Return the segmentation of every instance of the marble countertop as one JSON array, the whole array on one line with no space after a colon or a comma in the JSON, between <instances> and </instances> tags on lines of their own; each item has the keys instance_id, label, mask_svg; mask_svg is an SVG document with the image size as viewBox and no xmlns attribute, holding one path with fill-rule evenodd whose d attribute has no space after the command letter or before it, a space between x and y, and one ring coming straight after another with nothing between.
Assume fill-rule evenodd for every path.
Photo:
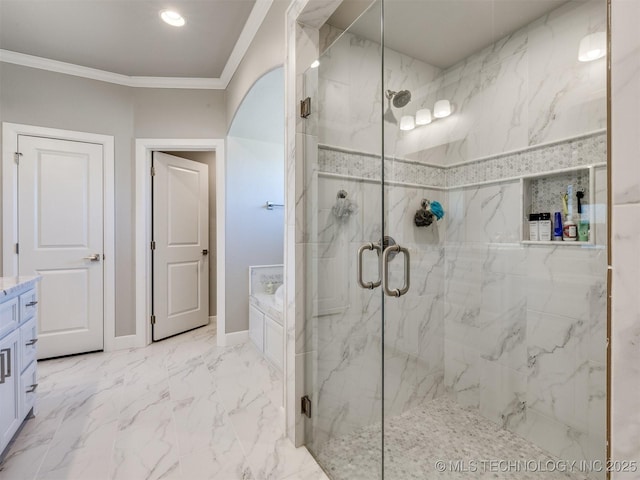
<instances>
[{"instance_id":1,"label":"marble countertop","mask_svg":"<svg viewBox=\"0 0 640 480\"><path fill-rule=\"evenodd\" d=\"M0 297L10 295L16 292L27 288L31 286L35 285L36 282L41 280L41 276L19 276L17 277L0 277Z\"/></svg>"},{"instance_id":2,"label":"marble countertop","mask_svg":"<svg viewBox=\"0 0 640 480\"><path fill-rule=\"evenodd\" d=\"M263 293L256 293L250 296L250 303L256 306L280 325L283 325L283 306L275 303L275 295Z\"/></svg>"}]
</instances>

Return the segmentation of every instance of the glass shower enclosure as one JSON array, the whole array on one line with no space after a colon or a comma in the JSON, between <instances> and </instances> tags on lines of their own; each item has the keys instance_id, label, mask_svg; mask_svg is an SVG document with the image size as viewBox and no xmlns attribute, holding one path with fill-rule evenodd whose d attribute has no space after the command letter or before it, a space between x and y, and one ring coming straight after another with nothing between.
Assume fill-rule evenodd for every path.
<instances>
[{"instance_id":1,"label":"glass shower enclosure","mask_svg":"<svg viewBox=\"0 0 640 480\"><path fill-rule=\"evenodd\" d=\"M313 407L305 423L306 445L332 479L523 478L605 479L606 438L607 98L606 61L607 0L447 0L375 0L351 18L354 2L344 2L320 31L320 62L305 73L305 89L314 107L305 121L305 300L306 340L305 389Z\"/></svg>"}]
</instances>

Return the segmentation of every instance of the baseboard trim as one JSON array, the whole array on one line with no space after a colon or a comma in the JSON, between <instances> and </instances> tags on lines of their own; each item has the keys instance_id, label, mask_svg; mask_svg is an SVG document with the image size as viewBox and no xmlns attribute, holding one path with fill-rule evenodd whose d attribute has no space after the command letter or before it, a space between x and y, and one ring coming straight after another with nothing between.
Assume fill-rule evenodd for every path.
<instances>
[{"instance_id":1,"label":"baseboard trim","mask_svg":"<svg viewBox=\"0 0 640 480\"><path fill-rule=\"evenodd\" d=\"M135 335L129 335L117 337L113 338L113 350L123 350L138 347L138 336L134 334Z\"/></svg>"},{"instance_id":2,"label":"baseboard trim","mask_svg":"<svg viewBox=\"0 0 640 480\"><path fill-rule=\"evenodd\" d=\"M225 334L224 345L227 346L231 346L247 342L249 339L249 330L234 332Z\"/></svg>"}]
</instances>

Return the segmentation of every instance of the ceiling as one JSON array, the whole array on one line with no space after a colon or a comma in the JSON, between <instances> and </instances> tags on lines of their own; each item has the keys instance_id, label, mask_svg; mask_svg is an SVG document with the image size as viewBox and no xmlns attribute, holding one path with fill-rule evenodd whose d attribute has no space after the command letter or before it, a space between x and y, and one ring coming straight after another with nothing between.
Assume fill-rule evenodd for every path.
<instances>
[{"instance_id":1,"label":"ceiling","mask_svg":"<svg viewBox=\"0 0 640 480\"><path fill-rule=\"evenodd\" d=\"M385 45L392 49L442 69L448 68L476 52L537 19L552 10L567 2L567 0L386 0L384 13L385 27ZM345 0L326 23L344 30L371 4L371 0ZM350 32L378 42L380 38L380 14L379 1L376 5L369 10L351 27Z\"/></svg>"},{"instance_id":2,"label":"ceiling","mask_svg":"<svg viewBox=\"0 0 640 480\"><path fill-rule=\"evenodd\" d=\"M217 78L221 76L257 0L0 0L0 49L68 63L128 76ZM177 9L186 20L186 25L180 28L169 26L160 20L159 11L167 8Z\"/></svg>"}]
</instances>

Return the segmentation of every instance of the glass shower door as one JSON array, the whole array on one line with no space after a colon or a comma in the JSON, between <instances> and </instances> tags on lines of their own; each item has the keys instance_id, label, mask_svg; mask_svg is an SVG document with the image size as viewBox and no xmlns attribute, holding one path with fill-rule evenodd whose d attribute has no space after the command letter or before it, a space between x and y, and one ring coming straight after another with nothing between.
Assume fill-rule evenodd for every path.
<instances>
[{"instance_id":1,"label":"glass shower door","mask_svg":"<svg viewBox=\"0 0 640 480\"><path fill-rule=\"evenodd\" d=\"M333 479L382 479L382 292L381 288L382 186L382 132L381 70L382 66L380 28L381 2L377 1L345 32L329 26L323 28L320 64L305 73L306 96L311 97L311 114L303 121L305 153L305 285L306 323L305 392L310 398L313 413L305 421L306 446ZM354 33L372 23L379 26L365 36Z\"/></svg>"},{"instance_id":2,"label":"glass shower door","mask_svg":"<svg viewBox=\"0 0 640 480\"><path fill-rule=\"evenodd\" d=\"M477 0L383 0L383 78L384 236L392 238L398 251L383 256L384 323L383 344L383 477L388 480L486 478L604 479L606 443L606 118L606 0L557 2ZM555 215L584 229L581 238L554 238L552 222Z\"/></svg>"},{"instance_id":3,"label":"glass shower door","mask_svg":"<svg viewBox=\"0 0 640 480\"><path fill-rule=\"evenodd\" d=\"M305 310L304 364L311 414L305 421L306 446L333 480L456 478L527 478L536 471L544 479L605 479L606 435L607 106L606 61L599 43L607 29L606 0L545 1L533 0L376 0L345 31L329 23L320 30L321 58L305 75L306 94L311 98L311 114L300 123L299 144L305 148L304 238ZM576 229L578 238L554 238L552 221L556 216ZM346 12L355 2L344 2ZM340 6L333 19L340 20Z\"/></svg>"}]
</instances>

